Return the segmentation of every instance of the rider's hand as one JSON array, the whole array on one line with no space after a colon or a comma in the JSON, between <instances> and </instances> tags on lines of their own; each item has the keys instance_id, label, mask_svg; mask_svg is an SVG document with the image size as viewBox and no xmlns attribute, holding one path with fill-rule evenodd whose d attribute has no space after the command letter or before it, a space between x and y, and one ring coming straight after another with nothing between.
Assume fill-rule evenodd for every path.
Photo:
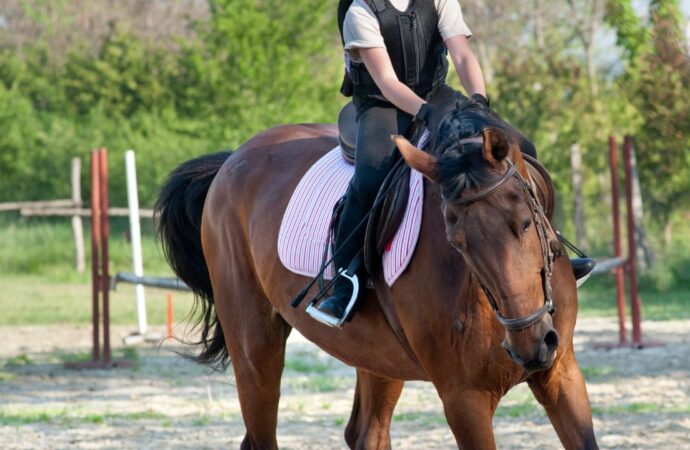
<instances>
[{"instance_id":1,"label":"rider's hand","mask_svg":"<svg viewBox=\"0 0 690 450\"><path fill-rule=\"evenodd\" d=\"M479 93L474 93L470 98L471 100L484 106L488 108L490 105L489 99L484 95Z\"/></svg>"},{"instance_id":2,"label":"rider's hand","mask_svg":"<svg viewBox=\"0 0 690 450\"><path fill-rule=\"evenodd\" d=\"M420 123L427 128L430 119L434 112L435 107L429 103L423 103L419 110L415 116L415 120Z\"/></svg>"}]
</instances>

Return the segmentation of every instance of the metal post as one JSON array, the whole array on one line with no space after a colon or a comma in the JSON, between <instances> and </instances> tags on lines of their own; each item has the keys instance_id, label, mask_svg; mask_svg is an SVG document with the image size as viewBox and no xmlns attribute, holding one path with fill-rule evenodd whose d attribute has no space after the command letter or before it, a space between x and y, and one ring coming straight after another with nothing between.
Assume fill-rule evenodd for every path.
<instances>
[{"instance_id":1,"label":"metal post","mask_svg":"<svg viewBox=\"0 0 690 450\"><path fill-rule=\"evenodd\" d=\"M100 202L99 152L96 150L92 150L91 155L91 204L92 214L91 221L92 253L91 257L92 261L92 331L93 335L92 360L96 364L100 359L99 326L100 319L99 314L99 306L101 286L99 251L101 244L101 225Z\"/></svg>"},{"instance_id":2,"label":"metal post","mask_svg":"<svg viewBox=\"0 0 690 450\"><path fill-rule=\"evenodd\" d=\"M102 276L100 285L102 290L103 300L103 315L104 365L109 366L111 362L109 318L109 283L110 279L109 272L108 249L109 227L108 206L109 208L108 189L108 178L107 149L101 148L99 151L100 159L99 163L100 179L100 192L101 200L100 204L102 236L101 243Z\"/></svg>"},{"instance_id":3,"label":"metal post","mask_svg":"<svg viewBox=\"0 0 690 450\"><path fill-rule=\"evenodd\" d=\"M632 162L633 141L631 136L624 136L623 152L626 181L625 179L626 194L628 246L628 268L632 322L632 342L634 346L642 347L641 324L641 310L640 301L637 288L637 276L635 228L635 222L633 204L633 185Z\"/></svg>"},{"instance_id":4,"label":"metal post","mask_svg":"<svg viewBox=\"0 0 690 450\"><path fill-rule=\"evenodd\" d=\"M620 222L620 208L619 187L617 153L617 145L615 137L611 136L609 139L609 149L611 180L612 206L612 210L614 233L614 255L617 259L622 257L621 235ZM619 324L619 345L625 345L627 341L627 335L625 327L625 297L624 274L624 268L620 266L614 269L615 273L617 294L617 304Z\"/></svg>"},{"instance_id":5,"label":"metal post","mask_svg":"<svg viewBox=\"0 0 690 450\"><path fill-rule=\"evenodd\" d=\"M140 277L144 275L143 264L139 210L136 169L135 160L135 154L133 150L127 150L125 154L125 158L127 189L130 229L130 234L132 249L133 266L134 274ZM144 285L138 283L135 287L135 293L137 309L138 332L141 336L147 334L147 318Z\"/></svg>"}]
</instances>

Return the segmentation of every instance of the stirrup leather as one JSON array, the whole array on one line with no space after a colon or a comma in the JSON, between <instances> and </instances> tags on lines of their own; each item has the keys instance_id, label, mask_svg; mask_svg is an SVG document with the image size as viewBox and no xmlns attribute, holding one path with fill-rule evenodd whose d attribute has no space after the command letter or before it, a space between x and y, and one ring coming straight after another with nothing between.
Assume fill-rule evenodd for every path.
<instances>
[{"instance_id":1,"label":"stirrup leather","mask_svg":"<svg viewBox=\"0 0 690 450\"><path fill-rule=\"evenodd\" d=\"M306 309L306 313L319 322L325 325L332 327L341 328L343 323L346 321L356 302L359 292L359 281L356 275L349 275L345 269L341 269L337 276L342 276L352 283L353 288L351 297L345 309L343 316L339 318L323 313L315 307L316 298L310 302Z\"/></svg>"}]
</instances>

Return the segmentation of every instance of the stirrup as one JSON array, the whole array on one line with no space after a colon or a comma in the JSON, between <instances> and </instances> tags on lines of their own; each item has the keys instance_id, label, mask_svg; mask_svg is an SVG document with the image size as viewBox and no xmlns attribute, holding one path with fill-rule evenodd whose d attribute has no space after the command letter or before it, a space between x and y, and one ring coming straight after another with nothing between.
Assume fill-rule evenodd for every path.
<instances>
[{"instance_id":1,"label":"stirrup","mask_svg":"<svg viewBox=\"0 0 690 450\"><path fill-rule=\"evenodd\" d=\"M316 299L312 300L306 309L306 313L319 322L330 327L342 328L342 324L346 321L356 302L359 292L359 281L356 275L349 275L345 269L341 269L336 276L342 276L351 282L353 287L352 294L344 312L343 317L339 318L323 313L315 307Z\"/></svg>"},{"instance_id":2,"label":"stirrup","mask_svg":"<svg viewBox=\"0 0 690 450\"><path fill-rule=\"evenodd\" d=\"M592 273L591 271L590 273L589 273L581 278L577 279L576 280L576 288L578 288L583 284L591 277Z\"/></svg>"}]
</instances>

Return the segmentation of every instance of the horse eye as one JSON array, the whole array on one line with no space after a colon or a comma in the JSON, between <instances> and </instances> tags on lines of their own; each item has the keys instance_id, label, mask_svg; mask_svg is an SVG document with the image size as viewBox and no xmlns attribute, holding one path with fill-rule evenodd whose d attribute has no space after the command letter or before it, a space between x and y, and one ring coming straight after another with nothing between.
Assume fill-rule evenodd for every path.
<instances>
[{"instance_id":1,"label":"horse eye","mask_svg":"<svg viewBox=\"0 0 690 450\"><path fill-rule=\"evenodd\" d=\"M521 232L523 233L527 232L532 223L532 220L529 218L524 220L522 225Z\"/></svg>"}]
</instances>

